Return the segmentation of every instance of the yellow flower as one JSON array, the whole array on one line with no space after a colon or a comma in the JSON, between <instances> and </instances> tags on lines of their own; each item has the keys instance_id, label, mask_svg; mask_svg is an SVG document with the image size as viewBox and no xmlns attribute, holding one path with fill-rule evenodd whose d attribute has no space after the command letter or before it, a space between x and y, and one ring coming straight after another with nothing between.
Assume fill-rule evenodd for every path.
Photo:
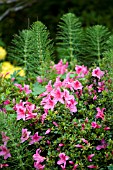
<instances>
[{"instance_id":1,"label":"yellow flower","mask_svg":"<svg viewBox=\"0 0 113 170\"><path fill-rule=\"evenodd\" d=\"M0 47L0 60L4 60L6 56L7 52L6 51L3 47Z\"/></svg>"},{"instance_id":2,"label":"yellow flower","mask_svg":"<svg viewBox=\"0 0 113 170\"><path fill-rule=\"evenodd\" d=\"M3 74L5 76L5 78L10 78L12 73L13 75L14 71L20 70L19 73L18 73L20 76L25 76L25 73L24 70L21 67L15 67L10 62L3 62L2 65L1 69L2 71L1 71L1 74ZM8 75L7 73L9 73ZM7 75L6 74L7 74ZM6 75L6 76L5 75Z\"/></svg>"}]
</instances>

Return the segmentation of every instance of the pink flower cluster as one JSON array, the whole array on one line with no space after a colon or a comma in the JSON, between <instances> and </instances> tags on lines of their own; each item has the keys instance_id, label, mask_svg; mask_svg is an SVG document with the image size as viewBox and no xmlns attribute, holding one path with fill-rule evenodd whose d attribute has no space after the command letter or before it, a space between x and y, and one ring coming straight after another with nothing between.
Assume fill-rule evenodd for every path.
<instances>
[{"instance_id":1,"label":"pink flower cluster","mask_svg":"<svg viewBox=\"0 0 113 170\"><path fill-rule=\"evenodd\" d=\"M20 89L20 92L24 91L26 94L30 94L32 92L29 88L29 85L24 84L24 87L21 86L23 85L15 83L14 85Z\"/></svg>"},{"instance_id":2,"label":"pink flower cluster","mask_svg":"<svg viewBox=\"0 0 113 170\"><path fill-rule=\"evenodd\" d=\"M38 149L36 150L36 154L33 155L33 159L37 162L34 162L34 167L38 170L43 170L45 166L45 165L40 164L46 159L46 158L40 155L41 151L42 150Z\"/></svg>"},{"instance_id":3,"label":"pink flower cluster","mask_svg":"<svg viewBox=\"0 0 113 170\"><path fill-rule=\"evenodd\" d=\"M58 64L56 64L52 67L56 69L58 75L59 74L63 74L67 71L68 63L67 61L66 64L63 65L63 63L62 59L61 59Z\"/></svg>"},{"instance_id":4,"label":"pink flower cluster","mask_svg":"<svg viewBox=\"0 0 113 170\"><path fill-rule=\"evenodd\" d=\"M3 156L5 160L9 157L11 157L10 151L9 150L6 145L7 145L7 143L10 138L8 136L7 137L5 132L1 132L2 137L2 141L4 144L0 146L0 156ZM1 164L1 166L5 167L5 164ZM6 166L8 166L7 163Z\"/></svg>"},{"instance_id":5,"label":"pink flower cluster","mask_svg":"<svg viewBox=\"0 0 113 170\"><path fill-rule=\"evenodd\" d=\"M36 108L34 104L32 104L29 102L22 102L22 100L20 100L20 103L15 105L14 108L14 109L17 113L17 120L23 119L24 121L27 120L31 119L36 117L37 113L33 113L33 112L35 109Z\"/></svg>"}]
</instances>

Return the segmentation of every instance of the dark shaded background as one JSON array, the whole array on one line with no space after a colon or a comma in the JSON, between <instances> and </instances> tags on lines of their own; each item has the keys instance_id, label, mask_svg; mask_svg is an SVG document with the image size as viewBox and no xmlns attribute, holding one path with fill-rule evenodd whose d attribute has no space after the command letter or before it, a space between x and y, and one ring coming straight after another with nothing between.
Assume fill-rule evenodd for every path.
<instances>
[{"instance_id":1,"label":"dark shaded background","mask_svg":"<svg viewBox=\"0 0 113 170\"><path fill-rule=\"evenodd\" d=\"M73 12L78 18L79 16L84 28L85 27L90 25L91 26L97 24L101 24L107 26L112 32L113 26L113 0L36 0L33 4L31 0L31 4L30 5L30 0L25 0L26 1L25 3L29 2L29 5L22 9L18 11L10 11L0 22L0 38L5 42L6 46L10 44L14 34L19 32L17 31L28 28L34 21L39 20L43 22L48 28L51 34L51 38L55 38L56 33L57 29L57 25L61 16L65 13L69 12ZM2 16L5 11L15 6L19 1L18 2L12 3L8 3L10 4L4 3L0 4L0 16Z\"/></svg>"}]
</instances>

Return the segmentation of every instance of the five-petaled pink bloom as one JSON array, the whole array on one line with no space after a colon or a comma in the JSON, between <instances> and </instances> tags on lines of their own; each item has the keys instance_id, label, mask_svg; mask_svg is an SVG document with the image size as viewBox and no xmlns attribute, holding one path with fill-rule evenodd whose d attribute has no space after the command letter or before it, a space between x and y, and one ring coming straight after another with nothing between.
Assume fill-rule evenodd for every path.
<instances>
[{"instance_id":1,"label":"five-petaled pink bloom","mask_svg":"<svg viewBox=\"0 0 113 170\"><path fill-rule=\"evenodd\" d=\"M78 78L81 77L83 78L86 74L88 74L87 66L86 68L83 64L82 66L76 65L75 69L77 74L79 75L77 76Z\"/></svg>"},{"instance_id":2,"label":"five-petaled pink bloom","mask_svg":"<svg viewBox=\"0 0 113 170\"><path fill-rule=\"evenodd\" d=\"M11 157L11 155L9 151L9 149L6 149L8 148L4 145L0 146L0 148L1 152L0 150L0 156L4 156L4 159L8 159L6 158Z\"/></svg>"},{"instance_id":3,"label":"five-petaled pink bloom","mask_svg":"<svg viewBox=\"0 0 113 170\"><path fill-rule=\"evenodd\" d=\"M33 136L29 136L31 137L31 140L29 144L30 144L30 145L34 143L39 142L42 137L43 136L39 136L37 131Z\"/></svg>"},{"instance_id":4,"label":"five-petaled pink bloom","mask_svg":"<svg viewBox=\"0 0 113 170\"><path fill-rule=\"evenodd\" d=\"M21 143L22 143L27 140L29 140L27 139L31 136L29 136L31 132L30 132L26 129L22 129L22 130Z\"/></svg>"},{"instance_id":5,"label":"five-petaled pink bloom","mask_svg":"<svg viewBox=\"0 0 113 170\"><path fill-rule=\"evenodd\" d=\"M101 71L99 67L95 68L97 69L93 69L92 74L93 77L97 77L99 79L104 75L104 71Z\"/></svg>"},{"instance_id":6,"label":"five-petaled pink bloom","mask_svg":"<svg viewBox=\"0 0 113 170\"><path fill-rule=\"evenodd\" d=\"M65 153L61 153L59 154L60 160L58 161L57 162L58 165L62 165L63 163L63 166L61 167L65 168L66 166L66 162L69 158L68 155L67 157Z\"/></svg>"},{"instance_id":7,"label":"five-petaled pink bloom","mask_svg":"<svg viewBox=\"0 0 113 170\"><path fill-rule=\"evenodd\" d=\"M98 111L96 115L97 120L99 118L101 118L103 120L104 119L104 115L103 110L104 112L105 108L100 109L98 106L96 109Z\"/></svg>"},{"instance_id":8,"label":"five-petaled pink bloom","mask_svg":"<svg viewBox=\"0 0 113 170\"><path fill-rule=\"evenodd\" d=\"M41 165L41 164L46 158L41 156L41 154L40 156L41 151L42 150L38 149L36 150L36 154L33 155L33 159L37 162L34 162L34 167L38 170L43 170L45 166L46 165Z\"/></svg>"}]
</instances>

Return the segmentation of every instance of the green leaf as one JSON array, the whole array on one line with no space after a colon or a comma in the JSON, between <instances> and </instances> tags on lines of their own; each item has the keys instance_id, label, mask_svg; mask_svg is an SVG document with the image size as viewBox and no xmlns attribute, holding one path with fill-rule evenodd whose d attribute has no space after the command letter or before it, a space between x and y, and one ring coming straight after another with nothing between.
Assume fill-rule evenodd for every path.
<instances>
[{"instance_id":1,"label":"green leaf","mask_svg":"<svg viewBox=\"0 0 113 170\"><path fill-rule=\"evenodd\" d=\"M42 93L46 90L45 87L44 87L37 82L34 84L33 85L33 90L32 94L34 95L38 95Z\"/></svg>"},{"instance_id":2,"label":"green leaf","mask_svg":"<svg viewBox=\"0 0 113 170\"><path fill-rule=\"evenodd\" d=\"M108 170L113 170L113 165L111 165L106 167L108 167Z\"/></svg>"}]
</instances>

